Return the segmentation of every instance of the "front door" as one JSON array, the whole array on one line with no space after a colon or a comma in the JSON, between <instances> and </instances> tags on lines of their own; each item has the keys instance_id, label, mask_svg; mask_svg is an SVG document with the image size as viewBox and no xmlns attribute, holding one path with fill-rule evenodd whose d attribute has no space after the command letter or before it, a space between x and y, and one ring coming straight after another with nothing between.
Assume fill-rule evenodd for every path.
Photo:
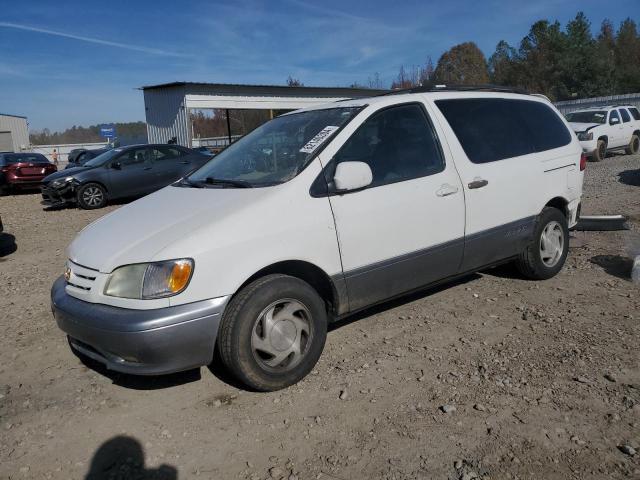
<instances>
[{"instance_id":1,"label":"front door","mask_svg":"<svg viewBox=\"0 0 640 480\"><path fill-rule=\"evenodd\" d=\"M331 172L338 163L348 161L366 162L373 172L373 183L363 190L329 197L334 215L350 307L352 311L458 273L462 256L464 231L464 199L461 184L452 162L446 158L424 104L420 103L409 103L381 109L371 114L337 152L326 171Z\"/></svg>"},{"instance_id":2,"label":"front door","mask_svg":"<svg viewBox=\"0 0 640 480\"><path fill-rule=\"evenodd\" d=\"M147 147L140 147L127 150L113 160L110 165L109 176L109 193L111 198L118 198L143 195L153 191L156 179L155 174L153 170L154 162L151 149Z\"/></svg>"}]
</instances>

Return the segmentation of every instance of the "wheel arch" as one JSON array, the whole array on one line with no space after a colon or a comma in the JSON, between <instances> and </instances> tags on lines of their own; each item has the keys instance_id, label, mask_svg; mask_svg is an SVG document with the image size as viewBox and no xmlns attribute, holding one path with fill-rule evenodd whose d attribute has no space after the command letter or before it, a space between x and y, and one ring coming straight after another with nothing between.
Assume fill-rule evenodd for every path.
<instances>
[{"instance_id":1,"label":"wheel arch","mask_svg":"<svg viewBox=\"0 0 640 480\"><path fill-rule=\"evenodd\" d=\"M106 184L103 182L99 180L90 180L86 181L83 181L79 183L76 189L76 191L82 187L89 184L95 184L99 185L104 189L107 194L109 194L109 190Z\"/></svg>"},{"instance_id":2,"label":"wheel arch","mask_svg":"<svg viewBox=\"0 0 640 480\"><path fill-rule=\"evenodd\" d=\"M313 287L324 301L327 307L327 311L330 315L335 316L339 315L348 309L346 294L346 290L338 285L340 283L333 280L323 269L312 263L300 260L288 260L276 262L261 269L246 279L244 283L237 289L236 293L250 283L262 277L272 274L282 274L291 276L304 281Z\"/></svg>"},{"instance_id":3,"label":"wheel arch","mask_svg":"<svg viewBox=\"0 0 640 480\"><path fill-rule=\"evenodd\" d=\"M601 135L596 139L599 140L603 140L608 147L608 136L606 135Z\"/></svg>"},{"instance_id":4,"label":"wheel arch","mask_svg":"<svg viewBox=\"0 0 640 480\"><path fill-rule=\"evenodd\" d=\"M555 208L559 210L569 219L569 211L568 207L569 203L568 200L560 196L558 196L553 198L546 203L544 207L550 207Z\"/></svg>"}]
</instances>

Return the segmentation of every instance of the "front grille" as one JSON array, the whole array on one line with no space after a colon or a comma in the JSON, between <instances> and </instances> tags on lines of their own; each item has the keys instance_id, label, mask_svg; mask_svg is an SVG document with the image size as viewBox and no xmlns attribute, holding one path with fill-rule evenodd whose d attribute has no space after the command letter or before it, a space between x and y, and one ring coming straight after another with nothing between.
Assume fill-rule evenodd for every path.
<instances>
[{"instance_id":1,"label":"front grille","mask_svg":"<svg viewBox=\"0 0 640 480\"><path fill-rule=\"evenodd\" d=\"M95 270L82 266L71 261L69 261L67 265L68 269L66 281L69 286L86 292L90 292L96 279Z\"/></svg>"}]
</instances>

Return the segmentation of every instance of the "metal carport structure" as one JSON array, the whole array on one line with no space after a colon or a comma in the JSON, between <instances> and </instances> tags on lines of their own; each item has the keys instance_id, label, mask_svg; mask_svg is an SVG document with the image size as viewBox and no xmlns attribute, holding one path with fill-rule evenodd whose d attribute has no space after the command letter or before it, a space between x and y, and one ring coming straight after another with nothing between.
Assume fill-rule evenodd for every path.
<instances>
[{"instance_id":1,"label":"metal carport structure","mask_svg":"<svg viewBox=\"0 0 640 480\"><path fill-rule=\"evenodd\" d=\"M145 113L149 143L165 143L175 138L176 142L181 145L191 147L194 139L190 117L190 111L205 109L225 110L226 112L228 138L231 142L231 126L229 122L229 110L267 110L271 112L278 110L291 110L351 98L360 98L384 93L387 91L362 88L254 85L183 82L169 83L139 87L144 93Z\"/></svg>"}]
</instances>

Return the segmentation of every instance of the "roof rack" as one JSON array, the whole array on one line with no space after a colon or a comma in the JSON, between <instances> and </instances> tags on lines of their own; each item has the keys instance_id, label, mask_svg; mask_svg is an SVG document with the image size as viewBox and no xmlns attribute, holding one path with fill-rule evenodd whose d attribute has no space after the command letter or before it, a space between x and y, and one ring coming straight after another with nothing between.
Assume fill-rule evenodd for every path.
<instances>
[{"instance_id":1,"label":"roof rack","mask_svg":"<svg viewBox=\"0 0 640 480\"><path fill-rule=\"evenodd\" d=\"M481 91L506 93L529 94L529 92L521 88L495 85L491 84L465 85L450 84L452 85L439 84L435 85L427 85L395 90L381 94L384 95L389 95L407 93L423 93L430 92L453 91L458 91L462 92L469 91Z\"/></svg>"}]
</instances>

